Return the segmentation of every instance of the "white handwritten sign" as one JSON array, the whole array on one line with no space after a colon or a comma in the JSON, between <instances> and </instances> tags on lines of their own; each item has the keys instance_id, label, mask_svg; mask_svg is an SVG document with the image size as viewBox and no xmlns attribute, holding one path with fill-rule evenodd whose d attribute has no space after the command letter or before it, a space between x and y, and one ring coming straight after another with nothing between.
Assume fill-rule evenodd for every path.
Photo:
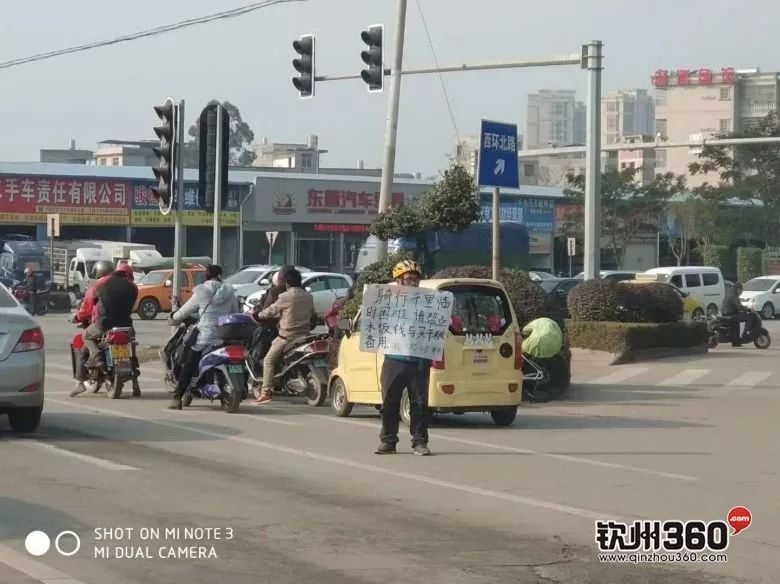
<instances>
[{"instance_id":1,"label":"white handwritten sign","mask_svg":"<svg viewBox=\"0 0 780 584\"><path fill-rule=\"evenodd\" d=\"M447 330L450 324L454 298L451 292L414 287L393 285L367 285L363 293L360 330L360 351L422 358L436 361L442 358Z\"/></svg>"}]
</instances>

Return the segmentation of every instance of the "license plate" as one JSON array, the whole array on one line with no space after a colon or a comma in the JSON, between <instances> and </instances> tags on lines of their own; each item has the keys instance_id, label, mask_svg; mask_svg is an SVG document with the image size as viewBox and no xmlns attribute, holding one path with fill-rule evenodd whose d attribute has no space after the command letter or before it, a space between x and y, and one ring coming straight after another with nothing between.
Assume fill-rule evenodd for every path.
<instances>
[{"instance_id":1,"label":"license plate","mask_svg":"<svg viewBox=\"0 0 780 584\"><path fill-rule=\"evenodd\" d=\"M494 347L494 342L492 334L488 333L470 334L466 333L464 341L464 347Z\"/></svg>"},{"instance_id":2,"label":"license plate","mask_svg":"<svg viewBox=\"0 0 780 584\"><path fill-rule=\"evenodd\" d=\"M244 371L244 365L232 364L228 366L228 371L229 373L242 374Z\"/></svg>"},{"instance_id":3,"label":"license plate","mask_svg":"<svg viewBox=\"0 0 780 584\"><path fill-rule=\"evenodd\" d=\"M487 364L488 362L488 355L486 354L476 353L473 358L473 363L476 364Z\"/></svg>"},{"instance_id":4,"label":"license plate","mask_svg":"<svg viewBox=\"0 0 780 584\"><path fill-rule=\"evenodd\" d=\"M131 356L130 349L127 345L111 345L111 353L113 360L129 360Z\"/></svg>"},{"instance_id":5,"label":"license plate","mask_svg":"<svg viewBox=\"0 0 780 584\"><path fill-rule=\"evenodd\" d=\"M328 364L327 360L323 359L317 359L315 360L314 361L314 366L316 367L323 368L327 368Z\"/></svg>"}]
</instances>

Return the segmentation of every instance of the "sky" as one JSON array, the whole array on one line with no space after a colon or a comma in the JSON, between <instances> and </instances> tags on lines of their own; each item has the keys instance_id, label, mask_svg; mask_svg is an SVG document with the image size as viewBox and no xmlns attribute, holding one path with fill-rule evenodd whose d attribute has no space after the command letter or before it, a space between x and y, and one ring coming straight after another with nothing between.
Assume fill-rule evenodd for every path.
<instances>
[{"instance_id":1,"label":"sky","mask_svg":"<svg viewBox=\"0 0 780 584\"><path fill-rule=\"evenodd\" d=\"M368 168L381 166L388 91L370 95L361 79L318 83L314 99L300 100L292 84L292 41L307 33L315 33L318 75L358 74L362 68L360 32L372 24L384 23L386 62L390 62L397 0L308 0L265 8L235 19L214 22L154 37L0 70L1 161L37 161L40 148L64 148L74 138L79 148L94 149L99 139L155 139L152 128L158 122L152 108L169 96L184 100L188 126L212 97L233 102L254 131L256 141L305 142L310 133L318 135L320 147L326 149L321 165L354 167L360 158ZM581 45L595 38L604 42L604 91L650 87L650 77L656 69L736 67L780 71L780 38L773 23L780 22L780 2L769 0L554 0L408 0L404 68L433 67L434 57L420 17L422 8L440 65L512 60L580 52ZM527 95L541 89L577 89L579 99L585 99L586 73L576 65L552 68L450 73L443 75L456 121L453 125L438 75L409 76L402 80L396 171L434 175L445 167L459 136L477 133L482 118L517 123L524 133ZM0 61L109 38L250 3L242 0L135 0L129 3L106 0L33 0L17 3L0 18Z\"/></svg>"}]
</instances>

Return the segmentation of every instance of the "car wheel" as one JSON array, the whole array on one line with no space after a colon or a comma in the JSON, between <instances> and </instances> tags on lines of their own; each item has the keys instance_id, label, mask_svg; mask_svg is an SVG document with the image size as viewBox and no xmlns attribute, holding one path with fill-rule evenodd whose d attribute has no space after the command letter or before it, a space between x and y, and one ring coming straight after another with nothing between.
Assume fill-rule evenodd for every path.
<instances>
[{"instance_id":1,"label":"car wheel","mask_svg":"<svg viewBox=\"0 0 780 584\"><path fill-rule=\"evenodd\" d=\"M348 417L352 410L354 404L348 401L346 387L342 379L338 378L334 380L331 389L331 404L333 409L338 417Z\"/></svg>"},{"instance_id":2,"label":"car wheel","mask_svg":"<svg viewBox=\"0 0 780 584\"><path fill-rule=\"evenodd\" d=\"M143 320L151 320L155 319L160 310L160 306L157 300L153 298L144 298L139 305L138 311L139 317Z\"/></svg>"},{"instance_id":3,"label":"car wheel","mask_svg":"<svg viewBox=\"0 0 780 584\"><path fill-rule=\"evenodd\" d=\"M710 316L716 316L719 314L719 310L717 306L714 304L710 304L707 308L707 315Z\"/></svg>"},{"instance_id":4,"label":"car wheel","mask_svg":"<svg viewBox=\"0 0 780 584\"><path fill-rule=\"evenodd\" d=\"M775 307L771 302L767 302L763 307L761 311L761 315L764 320L770 320L774 318L775 314Z\"/></svg>"},{"instance_id":5,"label":"car wheel","mask_svg":"<svg viewBox=\"0 0 780 584\"><path fill-rule=\"evenodd\" d=\"M404 390L401 401L400 413L401 419L405 425L411 425L411 406L408 391Z\"/></svg>"},{"instance_id":6,"label":"car wheel","mask_svg":"<svg viewBox=\"0 0 780 584\"><path fill-rule=\"evenodd\" d=\"M696 308L692 313L692 320L695 321L701 321L705 319L705 313L703 309L701 308Z\"/></svg>"},{"instance_id":7,"label":"car wheel","mask_svg":"<svg viewBox=\"0 0 780 584\"><path fill-rule=\"evenodd\" d=\"M10 426L15 433L32 433L36 431L39 425L42 412L42 406L37 408L21 408L8 412Z\"/></svg>"},{"instance_id":8,"label":"car wheel","mask_svg":"<svg viewBox=\"0 0 780 584\"><path fill-rule=\"evenodd\" d=\"M517 407L512 407L510 408L504 408L490 411L490 414L495 424L499 426L510 426L515 421L517 413Z\"/></svg>"}]
</instances>

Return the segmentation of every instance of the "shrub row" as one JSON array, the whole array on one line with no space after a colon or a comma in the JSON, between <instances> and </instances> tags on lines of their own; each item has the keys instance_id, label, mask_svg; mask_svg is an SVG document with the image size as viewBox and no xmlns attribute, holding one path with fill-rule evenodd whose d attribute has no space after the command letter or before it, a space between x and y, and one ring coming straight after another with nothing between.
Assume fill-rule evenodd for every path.
<instances>
[{"instance_id":1,"label":"shrub row","mask_svg":"<svg viewBox=\"0 0 780 584\"><path fill-rule=\"evenodd\" d=\"M571 346L586 349L602 351L618 354L630 351L661 348L682 348L701 347L706 344L708 334L706 324L698 322L692 323L681 322L652 324L644 323L594 322L570 320L567 325Z\"/></svg>"},{"instance_id":2,"label":"shrub row","mask_svg":"<svg viewBox=\"0 0 780 584\"><path fill-rule=\"evenodd\" d=\"M572 289L567 298L567 304L572 318L577 321L606 322L662 323L679 321L683 314L683 303L678 293L668 285L660 283L630 284L597 279L583 282Z\"/></svg>"}]
</instances>

